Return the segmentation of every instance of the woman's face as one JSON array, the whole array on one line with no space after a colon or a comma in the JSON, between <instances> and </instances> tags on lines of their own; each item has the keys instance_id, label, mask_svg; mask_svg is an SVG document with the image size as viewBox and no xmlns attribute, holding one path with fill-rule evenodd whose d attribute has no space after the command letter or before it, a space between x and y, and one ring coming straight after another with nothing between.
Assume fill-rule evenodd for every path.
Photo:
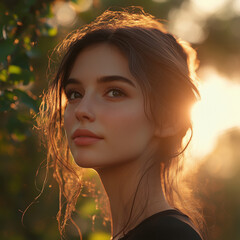
<instances>
[{"instance_id":1,"label":"woman's face","mask_svg":"<svg viewBox=\"0 0 240 240\"><path fill-rule=\"evenodd\" d=\"M148 147L154 134L154 128L147 118L144 111L144 101L140 86L131 74L128 65L128 61L118 48L109 44L103 43L90 46L84 49L77 57L69 77L66 83L65 90L68 100L64 116L64 126L67 135L69 146L76 163L82 167L89 167L97 169L123 163L128 161L137 160ZM85 137L87 134L80 130L89 130L100 138Z\"/></svg>"}]
</instances>

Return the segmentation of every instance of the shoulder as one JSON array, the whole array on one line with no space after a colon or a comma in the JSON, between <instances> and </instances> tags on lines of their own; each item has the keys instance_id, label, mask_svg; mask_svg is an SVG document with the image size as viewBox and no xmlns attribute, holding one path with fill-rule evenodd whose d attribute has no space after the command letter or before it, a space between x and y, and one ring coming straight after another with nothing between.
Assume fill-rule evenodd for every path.
<instances>
[{"instance_id":1,"label":"shoulder","mask_svg":"<svg viewBox=\"0 0 240 240\"><path fill-rule=\"evenodd\" d=\"M185 215L178 213L169 212L163 213L165 214L159 213L155 214L149 218L144 221L133 230L129 232L130 233L125 236L124 240L136 240L134 239L143 240L198 240L202 240L199 234L194 229L191 225L189 218Z\"/></svg>"},{"instance_id":2,"label":"shoulder","mask_svg":"<svg viewBox=\"0 0 240 240\"><path fill-rule=\"evenodd\" d=\"M188 223L187 222L173 216L166 216L159 218L155 223L148 225L146 230L150 233L150 231L153 235L151 239L155 239L174 240L202 240L201 238L195 229Z\"/></svg>"}]
</instances>

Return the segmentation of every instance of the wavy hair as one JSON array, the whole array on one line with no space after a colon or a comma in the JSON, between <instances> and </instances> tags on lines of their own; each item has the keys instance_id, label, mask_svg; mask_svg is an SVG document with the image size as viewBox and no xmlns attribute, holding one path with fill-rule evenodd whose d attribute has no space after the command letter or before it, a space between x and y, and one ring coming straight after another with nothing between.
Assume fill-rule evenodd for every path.
<instances>
[{"instance_id":1,"label":"wavy hair","mask_svg":"<svg viewBox=\"0 0 240 240\"><path fill-rule=\"evenodd\" d=\"M191 140L193 132L190 113L191 107L200 97L197 85L196 70L198 66L195 50L187 43L178 39L166 31L161 21L146 13L139 7L132 7L119 10L107 10L98 17L91 23L71 33L56 47L54 52L59 56L60 62L55 76L50 82L48 90L44 93L38 119L38 125L42 130L48 152L47 158L48 166L53 168L55 178L59 185L59 210L57 217L60 233L62 237L68 220L74 221L71 217L83 186L82 169L75 164L71 157L68 144L63 129L63 117L65 106L64 86L71 71L74 62L79 53L85 48L93 44L108 43L117 47L128 59L130 72L137 80L141 88L144 98L144 110L148 105L150 109L150 118L160 126L167 124L177 126L176 135L159 138L160 153L165 160L160 162L161 170L161 177L164 193L170 205L180 210L189 216L200 233L204 222L196 200L191 195L180 192L179 181L183 167L184 152ZM188 142L183 148L183 139L189 130L192 133Z\"/></svg>"}]
</instances>

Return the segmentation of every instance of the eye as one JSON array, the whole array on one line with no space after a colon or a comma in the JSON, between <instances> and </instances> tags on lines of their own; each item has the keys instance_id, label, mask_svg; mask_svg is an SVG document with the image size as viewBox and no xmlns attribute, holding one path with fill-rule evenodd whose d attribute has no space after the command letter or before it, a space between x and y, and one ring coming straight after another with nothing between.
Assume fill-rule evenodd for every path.
<instances>
[{"instance_id":1,"label":"eye","mask_svg":"<svg viewBox=\"0 0 240 240\"><path fill-rule=\"evenodd\" d=\"M119 97L123 97L127 95L121 90L116 88L113 88L107 91L108 95L110 95L110 97L114 98ZM110 93L112 94L109 94Z\"/></svg>"},{"instance_id":2,"label":"eye","mask_svg":"<svg viewBox=\"0 0 240 240\"><path fill-rule=\"evenodd\" d=\"M81 93L77 92L79 91L70 90L66 92L67 99L70 100L68 101L75 100L77 98L81 98L82 97Z\"/></svg>"}]
</instances>

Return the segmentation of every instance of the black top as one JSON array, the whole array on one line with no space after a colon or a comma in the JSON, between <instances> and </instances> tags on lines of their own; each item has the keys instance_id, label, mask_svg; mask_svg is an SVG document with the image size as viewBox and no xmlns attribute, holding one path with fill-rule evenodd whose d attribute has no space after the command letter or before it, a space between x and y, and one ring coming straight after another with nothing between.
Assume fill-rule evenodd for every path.
<instances>
[{"instance_id":1,"label":"black top","mask_svg":"<svg viewBox=\"0 0 240 240\"><path fill-rule=\"evenodd\" d=\"M192 224L190 220L187 216L176 210L168 210L161 212L157 213L149 217L144 220L133 229L128 232L125 236L118 240L202 240L199 234L194 229Z\"/></svg>"}]
</instances>

